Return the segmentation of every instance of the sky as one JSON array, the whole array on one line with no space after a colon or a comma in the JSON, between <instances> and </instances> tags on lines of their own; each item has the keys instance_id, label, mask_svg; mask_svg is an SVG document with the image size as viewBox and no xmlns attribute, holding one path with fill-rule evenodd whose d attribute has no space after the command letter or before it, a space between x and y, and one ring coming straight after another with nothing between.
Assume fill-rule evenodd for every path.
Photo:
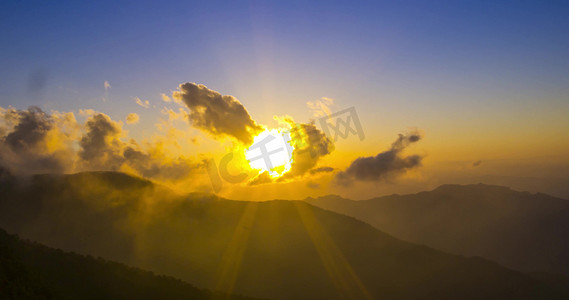
<instances>
[{"instance_id":1,"label":"sky","mask_svg":"<svg viewBox=\"0 0 569 300\"><path fill-rule=\"evenodd\" d=\"M218 194L240 200L248 197L296 199L333 193L359 200L383 194L415 192L446 183L493 183L569 197L569 145L569 3L562 1L380 1L357 3L329 1L187 2L99 1L95 3L20 1L0 4L0 107L22 112L32 105L51 115L73 113L75 129L56 139L51 132L45 140L44 150L54 154L54 143L70 137L69 153L88 159L82 140L96 124L109 123L115 144L120 144L121 160L131 138L137 141L137 153L169 160L169 167L182 156L184 161L191 161L185 181L203 177L200 184L176 183L190 190L212 192L212 187L199 162L210 159L219 162L229 149L247 148L231 135L219 135L220 130L188 120L195 95L180 88L186 82L204 86L209 91L234 97L245 109L252 124L274 129L282 125L274 117L290 116L296 123L309 124L323 115L310 107L322 102L331 113L354 106L366 137L362 141L355 135L333 142L333 147L317 154L316 163L289 180L256 185L224 183ZM123 165L98 164L74 162L57 170L65 172L107 168L128 171L150 178L159 171ZM380 161L371 159L382 153L395 155L389 168L378 171ZM408 139L416 135L421 137L390 153L401 134ZM369 165L378 167L357 172L356 158L368 158ZM350 185L337 184L341 174L354 177ZM25 158L3 158L6 164ZM11 129L7 124L3 133L5 141ZM421 158L417 165L409 162L414 156ZM314 172L326 166L334 171ZM12 168L26 169L20 164L11 164ZM97 112L106 117L97 119Z\"/></svg>"}]
</instances>

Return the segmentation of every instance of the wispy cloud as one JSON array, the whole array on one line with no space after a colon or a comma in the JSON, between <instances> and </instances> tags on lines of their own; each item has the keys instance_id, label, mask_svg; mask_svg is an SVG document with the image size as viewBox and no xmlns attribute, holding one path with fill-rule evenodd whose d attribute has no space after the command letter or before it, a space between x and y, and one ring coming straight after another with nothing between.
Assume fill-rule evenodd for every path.
<instances>
[{"instance_id":1,"label":"wispy cloud","mask_svg":"<svg viewBox=\"0 0 569 300\"><path fill-rule=\"evenodd\" d=\"M331 110L330 108L335 105L333 98L323 97L319 99L314 101L308 102L307 103L308 108L312 111L314 117L321 117L331 115Z\"/></svg>"},{"instance_id":2,"label":"wispy cloud","mask_svg":"<svg viewBox=\"0 0 569 300\"><path fill-rule=\"evenodd\" d=\"M104 87L104 94L102 98L102 101L105 102L109 99L108 94L108 92L111 88L111 83L110 85L109 81L104 81L103 85Z\"/></svg>"},{"instance_id":3,"label":"wispy cloud","mask_svg":"<svg viewBox=\"0 0 569 300\"><path fill-rule=\"evenodd\" d=\"M150 104L148 100L141 100L140 98L136 97L134 98L136 103L137 104L142 107L147 108L148 108Z\"/></svg>"}]
</instances>

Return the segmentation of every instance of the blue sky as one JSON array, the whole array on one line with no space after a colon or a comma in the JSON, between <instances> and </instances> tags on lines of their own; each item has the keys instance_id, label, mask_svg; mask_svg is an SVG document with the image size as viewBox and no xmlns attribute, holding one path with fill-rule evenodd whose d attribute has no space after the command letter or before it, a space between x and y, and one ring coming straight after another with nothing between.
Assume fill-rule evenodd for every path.
<instances>
[{"instance_id":1,"label":"blue sky","mask_svg":"<svg viewBox=\"0 0 569 300\"><path fill-rule=\"evenodd\" d=\"M134 105L134 96L160 105L160 94L175 90L180 83L187 81L201 83L215 90L238 97L260 122L270 122L274 114L291 114L305 120L311 116L304 103L324 96L334 98L343 106L360 106L364 118L372 120L378 115L386 121L383 127L428 126L442 114L451 119L457 114L493 114L497 112L516 119L511 113L516 110L526 113L537 110L544 113L566 107L569 81L569 3L561 1L432 1L405 1L377 2L355 5L349 2L190 2L98 1L94 3L17 1L3 4L0 16L0 62L3 70L0 74L0 106L12 105L18 108L37 105L46 109L73 110L88 108L105 111L117 119L134 110L144 116L152 113ZM103 102L103 81L109 81L112 87L107 94L108 101Z\"/></svg>"},{"instance_id":2,"label":"blue sky","mask_svg":"<svg viewBox=\"0 0 569 300\"><path fill-rule=\"evenodd\" d=\"M351 3L239 2L166 3L103 1L94 3L17 1L3 4L0 16L1 61L3 66L1 92L3 105L13 104L16 99L24 105L43 99L29 99L26 89L29 73L41 71L46 74L46 87L63 86L86 92L99 89L103 80L109 80L118 94L118 89L149 97L154 93L175 88L178 83L186 81L201 81L230 93L230 84L248 86L267 80L262 72L270 72L277 90L306 85L328 88L340 82L348 86L362 87L374 82L396 89L411 83L417 88L428 84L439 85L443 79L450 83L495 88L494 80L511 87L551 88L567 83L569 39L569 3L560 1L485 1L422 2L398 1L355 6Z\"/></svg>"}]
</instances>

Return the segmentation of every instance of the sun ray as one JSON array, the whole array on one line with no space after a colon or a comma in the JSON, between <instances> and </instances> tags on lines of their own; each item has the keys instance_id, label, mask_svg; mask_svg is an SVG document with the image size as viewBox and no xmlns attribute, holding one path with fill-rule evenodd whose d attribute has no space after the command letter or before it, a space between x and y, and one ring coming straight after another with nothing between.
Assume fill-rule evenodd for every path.
<instances>
[{"instance_id":1,"label":"sun ray","mask_svg":"<svg viewBox=\"0 0 569 300\"><path fill-rule=\"evenodd\" d=\"M329 235L327 234L322 225L318 222L309 205L297 201L293 201L303 224L313 243L319 255L330 278L337 289L346 299L373 299L353 269Z\"/></svg>"},{"instance_id":2,"label":"sun ray","mask_svg":"<svg viewBox=\"0 0 569 300\"><path fill-rule=\"evenodd\" d=\"M223 293L228 299L231 296L236 282L241 264L247 245L249 237L255 221L256 212L259 204L255 202L249 202L246 207L242 215L231 239L222 257L218 270L218 280L216 286L216 290Z\"/></svg>"}]
</instances>

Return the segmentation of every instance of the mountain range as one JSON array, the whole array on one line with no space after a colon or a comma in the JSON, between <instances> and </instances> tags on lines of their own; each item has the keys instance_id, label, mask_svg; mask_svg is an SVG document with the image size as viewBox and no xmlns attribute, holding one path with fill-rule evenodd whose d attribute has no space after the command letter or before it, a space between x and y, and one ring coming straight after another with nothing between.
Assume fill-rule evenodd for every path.
<instances>
[{"instance_id":1,"label":"mountain range","mask_svg":"<svg viewBox=\"0 0 569 300\"><path fill-rule=\"evenodd\" d=\"M198 287L210 289L226 295L239 294L255 297L275 299L430 299L452 298L473 299L504 299L564 298L568 295L564 288L569 283L565 277L552 274L532 274L510 269L487 259L450 254L427 246L404 241L353 217L322 209L303 201L233 201L206 194L179 195L152 182L120 173L108 172L94 172L69 175L36 175L25 179L4 175L0 185L0 226L9 232L54 248L95 256L178 278Z\"/></svg>"},{"instance_id":2,"label":"mountain range","mask_svg":"<svg viewBox=\"0 0 569 300\"><path fill-rule=\"evenodd\" d=\"M448 252L468 256L480 256L511 268L529 272L547 272L569 274L569 201L544 194L514 191L506 187L478 184L472 185L444 185L430 191L407 195L393 195L361 201L355 201L332 195L314 199L306 199L308 203L333 211L355 217L399 238L411 242L425 245Z\"/></svg>"}]
</instances>

